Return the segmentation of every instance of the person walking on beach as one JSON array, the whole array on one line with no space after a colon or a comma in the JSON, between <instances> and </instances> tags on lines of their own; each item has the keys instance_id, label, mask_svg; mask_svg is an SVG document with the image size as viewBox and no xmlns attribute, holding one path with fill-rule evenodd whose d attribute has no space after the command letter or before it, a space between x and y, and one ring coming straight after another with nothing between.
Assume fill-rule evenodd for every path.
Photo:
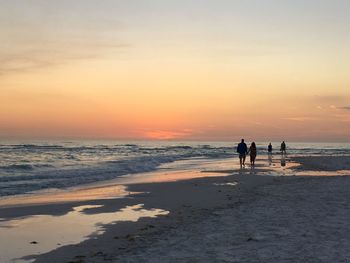
<instances>
[{"instance_id":1,"label":"person walking on beach","mask_svg":"<svg viewBox=\"0 0 350 263\"><path fill-rule=\"evenodd\" d=\"M272 152L273 148L271 143L269 143L268 148L268 153L271 154L272 154Z\"/></svg>"},{"instance_id":2,"label":"person walking on beach","mask_svg":"<svg viewBox=\"0 0 350 263\"><path fill-rule=\"evenodd\" d=\"M273 148L271 143L270 142L267 149L268 151L268 161L270 167L272 164L272 154Z\"/></svg>"},{"instance_id":3,"label":"person walking on beach","mask_svg":"<svg viewBox=\"0 0 350 263\"><path fill-rule=\"evenodd\" d=\"M286 154L286 143L283 141L281 144L281 149L280 149L282 154Z\"/></svg>"},{"instance_id":4,"label":"person walking on beach","mask_svg":"<svg viewBox=\"0 0 350 263\"><path fill-rule=\"evenodd\" d=\"M246 154L248 153L248 149L246 143L244 142L244 138L243 140L242 138L241 143L238 144L237 149L237 153L239 154L240 164L241 169L242 167L246 165L245 164Z\"/></svg>"},{"instance_id":5,"label":"person walking on beach","mask_svg":"<svg viewBox=\"0 0 350 263\"><path fill-rule=\"evenodd\" d=\"M255 165L255 161L257 154L257 150L255 142L252 142L250 148L249 147L250 158L251 166L254 167Z\"/></svg>"}]
</instances>

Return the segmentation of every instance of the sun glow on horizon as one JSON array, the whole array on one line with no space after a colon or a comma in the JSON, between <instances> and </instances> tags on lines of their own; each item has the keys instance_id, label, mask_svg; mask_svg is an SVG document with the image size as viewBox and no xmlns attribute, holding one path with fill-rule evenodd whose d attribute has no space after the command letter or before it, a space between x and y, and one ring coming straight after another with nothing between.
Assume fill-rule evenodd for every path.
<instances>
[{"instance_id":1,"label":"sun glow on horizon","mask_svg":"<svg viewBox=\"0 0 350 263\"><path fill-rule=\"evenodd\" d=\"M0 61L0 137L78 137L165 140L233 140L243 136L264 140L277 140L346 141L350 139L350 98L348 66L350 59L350 31L348 26L350 19L345 11L350 9L350 2L340 0L335 3L312 0L307 4L297 1L210 1L138 1L134 3L108 0L102 4L95 0L59 1L14 0L3 3L0 19Z\"/></svg>"}]
</instances>

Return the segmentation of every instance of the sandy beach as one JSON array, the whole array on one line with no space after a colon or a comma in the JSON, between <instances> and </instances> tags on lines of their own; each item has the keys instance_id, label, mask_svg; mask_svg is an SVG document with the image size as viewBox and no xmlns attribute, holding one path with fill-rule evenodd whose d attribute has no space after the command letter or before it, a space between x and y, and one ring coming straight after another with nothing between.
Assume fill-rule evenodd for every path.
<instances>
[{"instance_id":1,"label":"sandy beach","mask_svg":"<svg viewBox=\"0 0 350 263\"><path fill-rule=\"evenodd\" d=\"M277 163L269 167L263 159L255 169L231 170L222 164L222 170L206 170L207 177L165 182L134 183L126 186L130 194L119 198L99 198L95 200L79 200L67 202L28 204L19 207L11 205L3 206L0 211L3 222L10 222L19 218L31 218L36 215L52 216L57 217L77 214L76 220L82 220L78 224L84 224L83 220L90 220L92 216L100 222L100 230L76 244L58 246L52 251L38 255L26 255L25 261L44 262L346 262L350 260L350 254L348 248L350 244L350 225L346 219L350 218L349 195L350 177L337 175L329 176L275 176L281 170ZM312 169L319 171L323 169L325 161L323 157L305 157L294 159L301 164L296 168L295 173L308 170L307 164L312 164ZM342 164L342 170L347 169L348 157L334 157L333 163L337 165ZM39 246L46 241L41 239L39 233L31 242L30 246ZM59 235L57 229L51 229L52 236ZM226 160L226 165L238 160ZM116 212L122 217L115 218ZM337 167L333 166L333 171L337 172Z\"/></svg>"}]
</instances>

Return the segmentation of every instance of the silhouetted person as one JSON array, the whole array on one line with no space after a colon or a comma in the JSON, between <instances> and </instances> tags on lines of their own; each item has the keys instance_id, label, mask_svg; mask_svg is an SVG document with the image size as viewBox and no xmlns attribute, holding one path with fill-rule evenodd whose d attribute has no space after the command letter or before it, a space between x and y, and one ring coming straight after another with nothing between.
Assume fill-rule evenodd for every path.
<instances>
[{"instance_id":1,"label":"silhouetted person","mask_svg":"<svg viewBox=\"0 0 350 263\"><path fill-rule=\"evenodd\" d=\"M255 165L255 161L257 154L257 150L255 142L252 142L252 143L249 149L250 156L250 160L252 167Z\"/></svg>"},{"instance_id":2,"label":"silhouetted person","mask_svg":"<svg viewBox=\"0 0 350 263\"><path fill-rule=\"evenodd\" d=\"M246 144L245 143L243 138L241 141L242 142L238 144L237 148L237 152L239 155L240 163L240 167L244 166L245 164L246 154L248 153L248 149Z\"/></svg>"},{"instance_id":3,"label":"silhouetted person","mask_svg":"<svg viewBox=\"0 0 350 263\"><path fill-rule=\"evenodd\" d=\"M281 149L280 149L282 154L286 154L286 145L284 141L281 143Z\"/></svg>"},{"instance_id":4,"label":"silhouetted person","mask_svg":"<svg viewBox=\"0 0 350 263\"><path fill-rule=\"evenodd\" d=\"M272 154L272 152L273 148L271 143L269 143L268 148L268 153L271 154Z\"/></svg>"}]
</instances>

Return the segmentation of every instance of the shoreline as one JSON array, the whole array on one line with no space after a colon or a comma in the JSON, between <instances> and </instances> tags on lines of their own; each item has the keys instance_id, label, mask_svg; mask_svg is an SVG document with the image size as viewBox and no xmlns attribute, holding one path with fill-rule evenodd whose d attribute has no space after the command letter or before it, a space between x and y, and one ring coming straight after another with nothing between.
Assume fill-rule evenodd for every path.
<instances>
[{"instance_id":1,"label":"shoreline","mask_svg":"<svg viewBox=\"0 0 350 263\"><path fill-rule=\"evenodd\" d=\"M187 240L196 234L191 232L196 225L201 224L212 218L219 219L228 212L233 218L239 214L241 209L256 202L270 198L282 188L287 187L288 200L279 200L285 202L298 196L290 190L309 186L308 193L314 189L313 184L323 187L331 181L344 180L339 187L343 187L349 182L350 178L345 176L327 177L280 176L262 175L258 168L255 174L251 174L251 170L247 167L242 174L214 177L206 177L170 182L147 183L127 185L127 190L139 194L132 194L124 198L91 200L59 204L29 206L19 209L15 207L4 208L0 209L2 215L7 215L6 220L16 217L28 216L35 213L59 216L65 215L76 207L87 205L99 206L83 210L83 214L91 215L107 213L114 213L126 207L143 204L143 209L161 209L170 213L153 218L141 218L136 222L118 222L114 224L103 225L104 233L100 235L90 235L88 239L78 244L60 247L45 254L29 256L24 259L41 262L138 262L143 256L150 257L144 262L152 262L151 259L169 246L160 245L161 250L154 254L148 251L156 243L169 242L169 236L175 236L179 229L186 229ZM171 241L178 246L185 237L182 236ZM246 238L256 242L260 238L252 236ZM191 255L180 254L173 257L185 258ZM245 222L241 221L239 225L246 228ZM278 213L273 213L272 217L279 217ZM233 171L222 168L222 172ZM171 254L175 251L161 252ZM171 261L164 258L165 263ZM252 211L257 209L253 205ZM196 246L196 241L191 245ZM214 222L210 226L218 224ZM242 240L241 245L245 244ZM227 231L231 231L230 227Z\"/></svg>"},{"instance_id":2,"label":"shoreline","mask_svg":"<svg viewBox=\"0 0 350 263\"><path fill-rule=\"evenodd\" d=\"M131 194L131 191L126 190L128 185L136 184L161 182L168 182L212 176L226 176L221 173L223 172L211 171L203 172L202 168L203 164L206 165L213 163L225 163L230 162L233 158L216 159L197 158L189 160L181 160L173 162L165 163L160 166L154 171L129 174L118 176L113 179L93 182L93 183L84 184L63 189L59 188L55 188L47 189L21 194L5 196L0 197L0 209L7 208L34 205L60 204L71 203L77 203L80 201L93 201L99 199L107 199L124 198ZM191 162L194 167L190 170L177 168L181 164L187 161ZM104 190L100 192L94 191L99 189ZM237 169L233 171L239 171ZM201 174L204 172L207 174ZM224 171L223 173L228 173Z\"/></svg>"}]
</instances>

